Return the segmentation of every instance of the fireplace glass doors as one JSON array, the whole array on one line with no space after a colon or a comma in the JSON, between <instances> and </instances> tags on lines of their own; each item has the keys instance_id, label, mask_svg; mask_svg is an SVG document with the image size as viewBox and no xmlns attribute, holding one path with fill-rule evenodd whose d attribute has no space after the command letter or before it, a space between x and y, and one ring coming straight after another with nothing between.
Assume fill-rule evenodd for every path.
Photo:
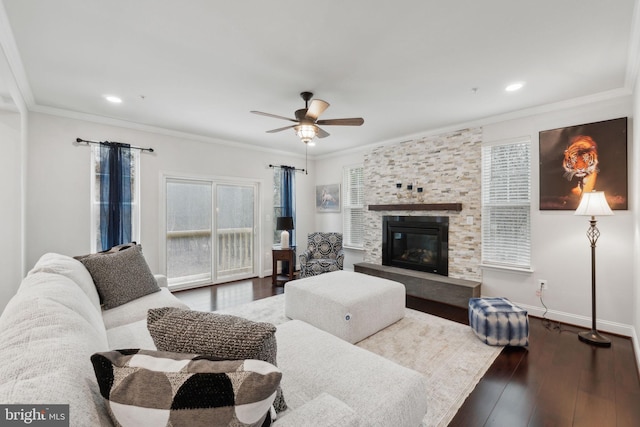
<instances>
[{"instance_id":1,"label":"fireplace glass doors","mask_svg":"<svg viewBox=\"0 0 640 427\"><path fill-rule=\"evenodd\" d=\"M386 265L433 273L448 276L448 217L414 216L384 216L383 221L383 265Z\"/></svg>"}]
</instances>

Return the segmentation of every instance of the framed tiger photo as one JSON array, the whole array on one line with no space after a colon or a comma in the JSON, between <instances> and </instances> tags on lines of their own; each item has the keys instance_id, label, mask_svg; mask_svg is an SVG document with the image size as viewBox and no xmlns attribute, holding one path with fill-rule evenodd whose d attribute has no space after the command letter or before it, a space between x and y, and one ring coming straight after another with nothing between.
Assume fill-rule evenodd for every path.
<instances>
[{"instance_id":1,"label":"framed tiger photo","mask_svg":"<svg viewBox=\"0 0 640 427\"><path fill-rule=\"evenodd\" d=\"M595 190L603 191L612 210L628 210L627 131L627 117L615 119L561 128L539 132L540 166L540 210L574 210L578 207L582 193Z\"/></svg>"}]
</instances>

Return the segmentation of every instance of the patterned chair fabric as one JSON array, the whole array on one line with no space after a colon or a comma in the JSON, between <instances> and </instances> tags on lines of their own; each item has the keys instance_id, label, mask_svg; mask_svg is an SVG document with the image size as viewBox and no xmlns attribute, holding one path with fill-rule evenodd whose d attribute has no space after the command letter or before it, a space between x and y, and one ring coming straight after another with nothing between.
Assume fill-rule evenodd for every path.
<instances>
[{"instance_id":1,"label":"patterned chair fabric","mask_svg":"<svg viewBox=\"0 0 640 427\"><path fill-rule=\"evenodd\" d=\"M506 298L502 297L485 297L483 298L470 298L468 307L469 323L471 327L480 340L489 345L507 346L528 346L529 340L529 327L528 312L514 304Z\"/></svg>"},{"instance_id":2,"label":"patterned chair fabric","mask_svg":"<svg viewBox=\"0 0 640 427\"><path fill-rule=\"evenodd\" d=\"M344 261L344 253L342 245L342 234L335 232L315 232L308 235L308 248L299 257L301 269L300 277L306 277L313 276L333 271L342 270Z\"/></svg>"}]
</instances>

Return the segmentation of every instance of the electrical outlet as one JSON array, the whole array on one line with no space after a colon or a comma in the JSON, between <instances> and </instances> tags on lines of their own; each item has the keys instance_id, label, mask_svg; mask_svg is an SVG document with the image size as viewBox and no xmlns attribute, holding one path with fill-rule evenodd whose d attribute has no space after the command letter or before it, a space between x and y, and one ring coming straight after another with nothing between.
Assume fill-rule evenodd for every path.
<instances>
[{"instance_id":1,"label":"electrical outlet","mask_svg":"<svg viewBox=\"0 0 640 427\"><path fill-rule=\"evenodd\" d=\"M539 286L539 290L546 290L548 287L548 283L546 279L540 279L538 280Z\"/></svg>"}]
</instances>

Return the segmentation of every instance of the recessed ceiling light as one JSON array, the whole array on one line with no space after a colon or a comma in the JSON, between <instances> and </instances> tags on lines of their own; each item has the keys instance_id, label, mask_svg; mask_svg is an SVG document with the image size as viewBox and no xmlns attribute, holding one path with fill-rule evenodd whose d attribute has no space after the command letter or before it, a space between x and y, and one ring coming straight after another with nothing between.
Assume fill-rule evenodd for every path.
<instances>
[{"instance_id":1,"label":"recessed ceiling light","mask_svg":"<svg viewBox=\"0 0 640 427\"><path fill-rule=\"evenodd\" d=\"M524 83L522 82L516 82L518 83L513 83L509 85L505 88L505 90L511 92L516 91L520 89L524 86Z\"/></svg>"},{"instance_id":2,"label":"recessed ceiling light","mask_svg":"<svg viewBox=\"0 0 640 427\"><path fill-rule=\"evenodd\" d=\"M122 99L116 96L112 95L105 95L104 98L108 101L112 103L121 103L122 101Z\"/></svg>"}]
</instances>

